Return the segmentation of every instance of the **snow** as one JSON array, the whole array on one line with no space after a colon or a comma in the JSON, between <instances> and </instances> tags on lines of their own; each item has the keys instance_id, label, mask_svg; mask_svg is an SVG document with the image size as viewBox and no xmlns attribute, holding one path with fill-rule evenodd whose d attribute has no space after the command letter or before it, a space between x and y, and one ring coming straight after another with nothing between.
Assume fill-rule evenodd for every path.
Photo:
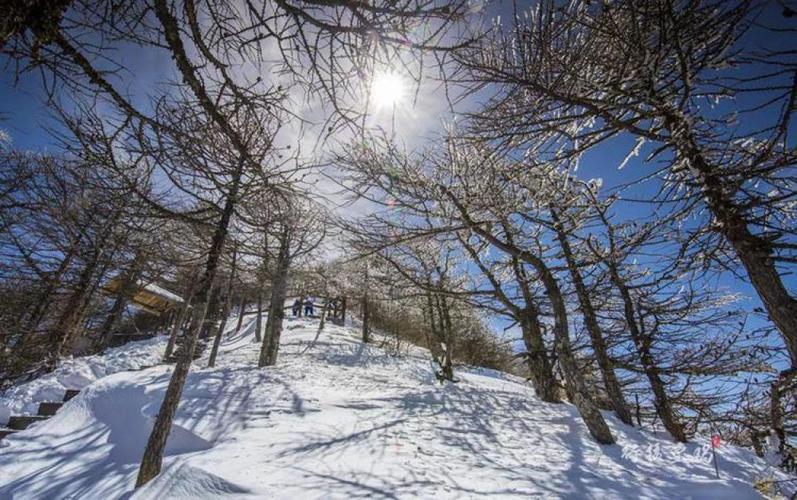
<instances>
[{"instance_id":1,"label":"snow","mask_svg":"<svg viewBox=\"0 0 797 500\"><path fill-rule=\"evenodd\" d=\"M143 284L143 288L150 292L166 299L174 303L180 304L184 302L183 298L165 289L154 283L144 283L139 280L139 285Z\"/></svg>"},{"instance_id":2,"label":"snow","mask_svg":"<svg viewBox=\"0 0 797 500\"><path fill-rule=\"evenodd\" d=\"M138 499L183 498L471 498L475 497L642 498L760 498L750 485L773 472L749 451L726 446L718 450L722 479L715 479L712 463L706 460L706 440L679 446L661 435L627 427L606 415L619 444L605 447L594 443L571 405L538 402L529 386L516 377L486 369L459 369L460 383L439 385L424 351L417 349L397 357L375 345L363 345L354 330L329 324L316 339L317 321L305 318L287 320L278 367L256 369L259 346L253 342L254 317L239 335L223 340L217 368L209 369L201 358L189 377L170 437L162 474L139 490L133 490L138 462L170 376L171 366L159 366L137 371L118 371L124 358L130 367L145 366L162 353L162 341L138 342L109 353L108 362L71 360L78 381L87 382L86 367L105 366L105 375L94 376L85 390L52 418L4 440L0 446L0 498L119 498ZM45 387L36 381L34 390L18 389L5 404L15 405L19 394L34 394ZM66 365L50 377L67 380L74 374Z\"/></svg>"},{"instance_id":3,"label":"snow","mask_svg":"<svg viewBox=\"0 0 797 500\"><path fill-rule=\"evenodd\" d=\"M133 343L123 346L109 349L102 355L63 359L56 370L29 383L10 387L0 398L0 427L7 422L10 415L36 415L39 402L52 401L58 402L62 400L67 389L81 389L105 376L122 371L136 370L160 363L166 344L165 337L161 336Z\"/></svg>"}]
</instances>

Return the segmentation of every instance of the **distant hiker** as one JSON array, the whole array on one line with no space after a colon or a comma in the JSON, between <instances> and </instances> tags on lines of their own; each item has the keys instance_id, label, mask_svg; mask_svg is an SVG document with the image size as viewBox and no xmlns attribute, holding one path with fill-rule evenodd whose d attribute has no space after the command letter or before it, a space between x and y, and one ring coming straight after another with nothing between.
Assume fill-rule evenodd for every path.
<instances>
[{"instance_id":1,"label":"distant hiker","mask_svg":"<svg viewBox=\"0 0 797 500\"><path fill-rule=\"evenodd\" d=\"M296 299L293 303L292 308L292 315L295 317L299 315L301 308L302 303L300 299Z\"/></svg>"},{"instance_id":2,"label":"distant hiker","mask_svg":"<svg viewBox=\"0 0 797 500\"><path fill-rule=\"evenodd\" d=\"M304 312L305 316L312 316L314 313L314 304L312 300L313 299L307 298L305 302L304 303Z\"/></svg>"}]
</instances>

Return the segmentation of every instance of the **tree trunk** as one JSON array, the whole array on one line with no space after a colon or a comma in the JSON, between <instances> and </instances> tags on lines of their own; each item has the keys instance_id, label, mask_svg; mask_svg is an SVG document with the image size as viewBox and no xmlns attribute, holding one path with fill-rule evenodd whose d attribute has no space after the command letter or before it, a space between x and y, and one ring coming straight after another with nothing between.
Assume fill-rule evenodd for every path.
<instances>
[{"instance_id":1,"label":"tree trunk","mask_svg":"<svg viewBox=\"0 0 797 500\"><path fill-rule=\"evenodd\" d=\"M538 273L545 288L554 312L554 319L555 349L570 392L573 394L573 402L594 439L601 444L614 444L614 439L611 432L596 405L589 394L573 357L570 345L566 308L564 300L555 277L539 257L516 246L505 242L480 225L475 223L466 209L457 198L449 195L452 201L458 209L471 229L502 251L515 256L532 265Z\"/></svg>"},{"instance_id":2,"label":"tree trunk","mask_svg":"<svg viewBox=\"0 0 797 500\"><path fill-rule=\"evenodd\" d=\"M341 300L340 317L343 326L345 326L346 319L347 305L347 301L345 296L343 296Z\"/></svg>"},{"instance_id":3,"label":"tree trunk","mask_svg":"<svg viewBox=\"0 0 797 500\"><path fill-rule=\"evenodd\" d=\"M160 473L166 443L192 361L199 334L204 318L211 289L216 273L226 238L240 183L241 170L238 170L233 180L220 219L213 236L205 271L197 287L196 302L191 318L191 322L182 354L178 359L148 440L137 478L136 487L143 485ZM243 169L243 160L239 168Z\"/></svg>"},{"instance_id":4,"label":"tree trunk","mask_svg":"<svg viewBox=\"0 0 797 500\"><path fill-rule=\"evenodd\" d=\"M760 437L755 429L751 428L750 431L751 441L755 454L760 458L764 458L764 449Z\"/></svg>"},{"instance_id":5,"label":"tree trunk","mask_svg":"<svg viewBox=\"0 0 797 500\"><path fill-rule=\"evenodd\" d=\"M442 322L443 339L445 347L445 359L442 368L442 375L445 380L454 381L453 362L454 342L453 328L450 314L449 305L444 297L439 297L440 314Z\"/></svg>"},{"instance_id":6,"label":"tree trunk","mask_svg":"<svg viewBox=\"0 0 797 500\"><path fill-rule=\"evenodd\" d=\"M640 330L635 318L635 307L629 291L619 274L617 266L609 260L608 265L612 282L619 291L624 305L624 316L632 338L640 358L641 363L654 395L654 402L657 412L664 426L677 442L687 442L685 431L675 415L670 399L666 392L665 385L660 376L659 370L650 350L650 344Z\"/></svg>"},{"instance_id":7,"label":"tree trunk","mask_svg":"<svg viewBox=\"0 0 797 500\"><path fill-rule=\"evenodd\" d=\"M172 356L177 338L180 331L184 326L187 320L188 312L191 308L191 304L193 300L195 286L196 286L198 278L193 275L189 278L190 281L185 293L183 305L172 327L164 355L163 359L167 360Z\"/></svg>"},{"instance_id":8,"label":"tree trunk","mask_svg":"<svg viewBox=\"0 0 797 500\"><path fill-rule=\"evenodd\" d=\"M54 368L57 361L64 353L81 321L84 310L84 306L91 288L92 280L98 264L99 256L97 252L93 252L90 258L79 275L78 280L64 307L63 311L57 323L50 336L53 347L52 356L47 363L50 368Z\"/></svg>"},{"instance_id":9,"label":"tree trunk","mask_svg":"<svg viewBox=\"0 0 797 500\"><path fill-rule=\"evenodd\" d=\"M72 245L52 277L48 277L45 287L38 295L37 301L23 325L17 329L22 337L18 340L16 349L18 349L22 352L26 352L31 341L35 344L37 329L46 316L49 309L52 304L54 295L57 289L61 286L63 277L77 253L77 244L73 243ZM18 323L19 324L26 318L20 317Z\"/></svg>"},{"instance_id":10,"label":"tree trunk","mask_svg":"<svg viewBox=\"0 0 797 500\"><path fill-rule=\"evenodd\" d=\"M232 294L234 283L236 270L237 250L235 247L233 250L231 271L226 292L225 302L222 309L220 325L215 332L214 340L209 359L208 367L214 367L220 343L229 314L232 300Z\"/></svg>"},{"instance_id":11,"label":"tree trunk","mask_svg":"<svg viewBox=\"0 0 797 500\"><path fill-rule=\"evenodd\" d=\"M367 344L370 340L370 314L368 300L367 295L363 295L361 300L362 308L362 342Z\"/></svg>"},{"instance_id":12,"label":"tree trunk","mask_svg":"<svg viewBox=\"0 0 797 500\"><path fill-rule=\"evenodd\" d=\"M797 374L797 369L792 368L781 373L776 381L771 384L770 393L770 425L775 434L778 438L779 447L778 452L782 454L784 453L788 440L784 423L784 415L782 399L783 395L791 393L786 388L790 386L791 382Z\"/></svg>"},{"instance_id":13,"label":"tree trunk","mask_svg":"<svg viewBox=\"0 0 797 500\"><path fill-rule=\"evenodd\" d=\"M538 398L543 401L553 403L561 402L558 394L556 381L553 371L545 346L537 311L528 309L523 311L519 321L525 346L527 351L527 360L533 385Z\"/></svg>"},{"instance_id":14,"label":"tree trunk","mask_svg":"<svg viewBox=\"0 0 797 500\"><path fill-rule=\"evenodd\" d=\"M272 302L269 309L269 316L267 319L266 334L263 344L266 348L266 355L265 364L259 366L272 366L276 364L278 359L281 336L285 314L285 304L287 293L287 276L284 276L275 283L276 288L272 290L271 298Z\"/></svg>"},{"instance_id":15,"label":"tree trunk","mask_svg":"<svg viewBox=\"0 0 797 500\"><path fill-rule=\"evenodd\" d=\"M556 211L551 209L552 217L556 227L557 236L560 243L571 278L573 282L586 328L590 336L594 353L602 375L603 383L616 414L621 421L628 425L633 425L631 413L626 402L620 385L613 368L613 364L608 352L590 297L574 258L570 245Z\"/></svg>"},{"instance_id":16,"label":"tree trunk","mask_svg":"<svg viewBox=\"0 0 797 500\"><path fill-rule=\"evenodd\" d=\"M114 246L110 258L104 259L111 234L121 213L114 214L105 221L99 232L94 235L93 247L90 251L90 256L79 276L77 284L69 298L57 323L50 335L50 340L53 346L52 356L45 365L53 369L56 363L71 344L75 333L82 321L87 306L99 283L99 278L106 271L112 256L118 248ZM97 281L93 283L98 267L100 271Z\"/></svg>"},{"instance_id":17,"label":"tree trunk","mask_svg":"<svg viewBox=\"0 0 797 500\"><path fill-rule=\"evenodd\" d=\"M440 359L442 358L443 354L440 348L439 338L439 334L437 330L437 325L435 313L435 307L432 294L427 292L426 296L429 324L429 329L431 332L431 337L426 331L427 346L430 352L433 361L439 365L441 365Z\"/></svg>"},{"instance_id":18,"label":"tree trunk","mask_svg":"<svg viewBox=\"0 0 797 500\"><path fill-rule=\"evenodd\" d=\"M446 308L445 301L437 294L427 293L426 297L429 314L429 322L431 333L431 338L427 333L426 337L428 346L434 362L440 367L440 371L435 371L435 375L439 381L454 380L453 367L453 339L450 315Z\"/></svg>"},{"instance_id":19,"label":"tree trunk","mask_svg":"<svg viewBox=\"0 0 797 500\"><path fill-rule=\"evenodd\" d=\"M751 232L740 208L733 199L733 193L724 188L728 183L723 179L721 171L709 164L696 142L689 122L682 114L672 111L666 117L665 124L671 135L678 156L686 160L696 173L709 209L716 219L721 233L730 243L746 270L750 279L771 319L780 332L790 356L792 367L797 367L797 299L791 296L776 267L773 248L769 241Z\"/></svg>"},{"instance_id":20,"label":"tree trunk","mask_svg":"<svg viewBox=\"0 0 797 500\"><path fill-rule=\"evenodd\" d=\"M614 444L614 439L610 430L596 405L590 396L572 353L570 343L565 302L555 278L546 267L540 265L537 270L546 289L554 314L554 328L556 351L568 387L568 391L573 399L573 403L577 408L594 439L601 444Z\"/></svg>"},{"instance_id":21,"label":"tree trunk","mask_svg":"<svg viewBox=\"0 0 797 500\"><path fill-rule=\"evenodd\" d=\"M322 308L320 317L319 326L316 334L320 334L323 330L325 326L326 315L330 301L328 297L324 297L324 304Z\"/></svg>"},{"instance_id":22,"label":"tree trunk","mask_svg":"<svg viewBox=\"0 0 797 500\"><path fill-rule=\"evenodd\" d=\"M111 309L104 323L100 330L100 348L105 349L108 345L113 335L113 329L121 316L129 301L136 291L139 277L141 273L140 268L142 267L145 255L143 251L138 251L129 268L122 278L122 282L117 292L117 296Z\"/></svg>"},{"instance_id":23,"label":"tree trunk","mask_svg":"<svg viewBox=\"0 0 797 500\"><path fill-rule=\"evenodd\" d=\"M178 313L176 308L169 308L164 316L162 317L162 321L159 322L159 329L165 331L170 331L176 319Z\"/></svg>"},{"instance_id":24,"label":"tree trunk","mask_svg":"<svg viewBox=\"0 0 797 500\"><path fill-rule=\"evenodd\" d=\"M239 313L238 319L234 330L233 335L234 336L238 334L242 326L243 319L245 314L245 310L247 306L247 302L245 298L241 298Z\"/></svg>"},{"instance_id":25,"label":"tree trunk","mask_svg":"<svg viewBox=\"0 0 797 500\"><path fill-rule=\"evenodd\" d=\"M262 282L258 284L257 311L255 334L255 341L261 344L262 340L262 325L263 305L264 285Z\"/></svg>"},{"instance_id":26,"label":"tree trunk","mask_svg":"<svg viewBox=\"0 0 797 500\"><path fill-rule=\"evenodd\" d=\"M34 333L36 329L44 318L52 301L53 294L61 284L63 276L68 269L77 253L77 243L72 243L60 264L52 276L48 277L45 287L38 296L38 299L33 309L24 324L18 331L24 335L30 335Z\"/></svg>"},{"instance_id":27,"label":"tree trunk","mask_svg":"<svg viewBox=\"0 0 797 500\"><path fill-rule=\"evenodd\" d=\"M135 281L135 277L132 279L126 279L125 284L121 287L113 304L99 332L100 342L100 349L105 349L109 344L113 335L115 326L128 304L130 298L135 289L132 285Z\"/></svg>"},{"instance_id":28,"label":"tree trunk","mask_svg":"<svg viewBox=\"0 0 797 500\"><path fill-rule=\"evenodd\" d=\"M200 338L205 340L209 338L211 334L215 329L219 320L221 297L221 288L220 284L213 287L207 307L205 316L200 333Z\"/></svg>"},{"instance_id":29,"label":"tree trunk","mask_svg":"<svg viewBox=\"0 0 797 500\"><path fill-rule=\"evenodd\" d=\"M283 231L280 241L280 248L277 259L276 270L272 283L270 300L266 328L266 334L262 343L258 366L262 367L275 365L277 361L285 311L285 302L287 294L287 283L290 264L290 245L289 230L287 226Z\"/></svg>"}]
</instances>

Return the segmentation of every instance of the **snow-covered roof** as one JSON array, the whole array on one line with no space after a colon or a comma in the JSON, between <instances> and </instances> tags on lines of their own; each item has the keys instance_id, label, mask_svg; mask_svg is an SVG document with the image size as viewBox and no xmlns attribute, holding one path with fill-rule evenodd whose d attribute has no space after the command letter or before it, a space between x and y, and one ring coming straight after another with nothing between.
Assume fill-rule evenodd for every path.
<instances>
[{"instance_id":1,"label":"snow-covered roof","mask_svg":"<svg viewBox=\"0 0 797 500\"><path fill-rule=\"evenodd\" d=\"M159 315L164 312L184 302L183 298L173 293L154 283L138 280L136 283L136 289L130 298L130 303L146 310L153 314ZM122 276L117 276L105 284L102 288L103 292L110 295L115 295L119 293L123 285L124 280Z\"/></svg>"},{"instance_id":2,"label":"snow-covered roof","mask_svg":"<svg viewBox=\"0 0 797 500\"><path fill-rule=\"evenodd\" d=\"M144 283L139 280L139 286L148 291L163 298L172 302L179 303L183 303L185 299L165 289L154 283Z\"/></svg>"}]
</instances>

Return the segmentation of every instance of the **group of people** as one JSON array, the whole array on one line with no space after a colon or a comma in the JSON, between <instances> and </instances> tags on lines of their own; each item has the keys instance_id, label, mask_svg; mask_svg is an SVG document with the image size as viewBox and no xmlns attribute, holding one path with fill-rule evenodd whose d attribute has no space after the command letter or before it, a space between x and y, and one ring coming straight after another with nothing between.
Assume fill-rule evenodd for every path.
<instances>
[{"instance_id":1,"label":"group of people","mask_svg":"<svg viewBox=\"0 0 797 500\"><path fill-rule=\"evenodd\" d=\"M295 317L299 316L303 304L304 307L304 316L314 316L314 304L312 299L308 297L302 302L302 298L298 298L293 302L292 309L292 315Z\"/></svg>"}]
</instances>

